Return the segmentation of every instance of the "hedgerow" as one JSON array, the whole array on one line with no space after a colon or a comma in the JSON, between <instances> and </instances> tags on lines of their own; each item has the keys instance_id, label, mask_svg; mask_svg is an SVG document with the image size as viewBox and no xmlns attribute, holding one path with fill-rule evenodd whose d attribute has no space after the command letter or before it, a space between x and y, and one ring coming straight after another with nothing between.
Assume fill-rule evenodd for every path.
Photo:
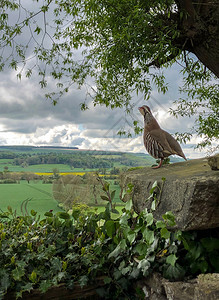
<instances>
[{"instance_id":1,"label":"hedgerow","mask_svg":"<svg viewBox=\"0 0 219 300\"><path fill-rule=\"evenodd\" d=\"M28 216L19 216L9 207L7 212L1 213L0 218L0 299L3 299L5 294L13 291L18 299L25 292L29 292L33 289L39 289L43 294L51 287L64 283L68 289L74 289L74 284L79 282L81 286L94 283L96 278L103 276L105 284L104 288L100 288L96 291L106 299L140 299L134 284L136 280L147 276L155 271L160 273L170 280L181 280L187 277L193 277L200 273L219 272L219 261L218 256L219 242L217 238L213 236L202 237L196 232L188 232L174 231L175 219L171 212L167 212L163 215L161 220L155 220L153 215L154 207L149 211L145 209L138 216L134 213L131 200L129 200L123 210L123 214L114 220L111 216L111 212L117 212L110 201L107 204L104 212L98 213L86 209L82 206L75 206L71 213L60 212L54 215L52 211L45 213L43 220L33 209ZM109 194L109 186L105 185L103 189L112 201L113 193Z\"/></svg>"}]
</instances>

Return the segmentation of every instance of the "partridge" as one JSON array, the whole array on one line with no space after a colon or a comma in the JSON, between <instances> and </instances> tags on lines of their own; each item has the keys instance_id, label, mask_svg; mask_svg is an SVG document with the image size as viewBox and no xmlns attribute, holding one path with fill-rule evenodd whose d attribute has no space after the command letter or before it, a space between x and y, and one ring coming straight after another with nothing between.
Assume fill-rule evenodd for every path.
<instances>
[{"instance_id":1,"label":"partridge","mask_svg":"<svg viewBox=\"0 0 219 300\"><path fill-rule=\"evenodd\" d=\"M168 157L171 155L177 155L187 160L178 142L167 132L161 129L158 123L152 114L150 108L144 104L143 106L138 108L140 112L144 118L144 132L143 137L144 145L147 151L150 155L156 159L160 159L159 165L152 168L160 168L163 162L164 158Z\"/></svg>"}]
</instances>

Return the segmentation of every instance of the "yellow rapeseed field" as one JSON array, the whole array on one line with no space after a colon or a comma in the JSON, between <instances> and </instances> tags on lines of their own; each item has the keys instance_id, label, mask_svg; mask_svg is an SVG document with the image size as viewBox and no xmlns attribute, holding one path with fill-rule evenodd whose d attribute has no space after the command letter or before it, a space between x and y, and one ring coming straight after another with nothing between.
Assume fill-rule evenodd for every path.
<instances>
[{"instance_id":1,"label":"yellow rapeseed field","mask_svg":"<svg viewBox=\"0 0 219 300\"><path fill-rule=\"evenodd\" d=\"M63 176L68 175L78 175L82 176L86 173L84 172L61 172L58 174ZM51 172L35 172L34 174L42 176L42 175L45 176L51 176L54 174Z\"/></svg>"},{"instance_id":2,"label":"yellow rapeseed field","mask_svg":"<svg viewBox=\"0 0 219 300\"><path fill-rule=\"evenodd\" d=\"M69 175L77 175L82 176L87 173L96 173L94 172L61 172L58 174L62 176ZM51 172L34 172L34 174L42 176L51 176L55 173ZM112 176L110 175L106 174L108 175L99 174L99 176Z\"/></svg>"}]
</instances>

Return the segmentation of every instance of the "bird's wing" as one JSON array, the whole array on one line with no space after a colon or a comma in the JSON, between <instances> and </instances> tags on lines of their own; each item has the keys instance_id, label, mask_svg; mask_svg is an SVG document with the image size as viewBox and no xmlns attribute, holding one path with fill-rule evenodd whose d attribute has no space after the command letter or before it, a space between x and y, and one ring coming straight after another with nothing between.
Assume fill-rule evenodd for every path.
<instances>
[{"instance_id":1,"label":"bird's wing","mask_svg":"<svg viewBox=\"0 0 219 300\"><path fill-rule=\"evenodd\" d=\"M172 150L167 140L165 133L165 131L161 129L158 130L156 129L152 130L150 132L151 137L159 144L160 144L163 149L163 152L168 155L165 156L167 156L173 154Z\"/></svg>"},{"instance_id":2,"label":"bird's wing","mask_svg":"<svg viewBox=\"0 0 219 300\"><path fill-rule=\"evenodd\" d=\"M174 154L178 155L182 157L186 160L186 158L182 150L180 144L176 141L177 140L173 137L167 132L163 130L161 131L163 131L167 142L172 151L172 154Z\"/></svg>"}]
</instances>

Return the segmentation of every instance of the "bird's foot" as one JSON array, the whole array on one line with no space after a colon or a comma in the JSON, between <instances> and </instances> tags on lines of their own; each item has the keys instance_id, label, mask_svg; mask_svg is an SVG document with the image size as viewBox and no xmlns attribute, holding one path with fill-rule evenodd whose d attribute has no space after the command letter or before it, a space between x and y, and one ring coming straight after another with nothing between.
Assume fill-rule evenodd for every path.
<instances>
[{"instance_id":1,"label":"bird's foot","mask_svg":"<svg viewBox=\"0 0 219 300\"><path fill-rule=\"evenodd\" d=\"M159 165L157 166L152 167L152 169L157 169L161 167L163 162L163 159L161 159Z\"/></svg>"}]
</instances>

